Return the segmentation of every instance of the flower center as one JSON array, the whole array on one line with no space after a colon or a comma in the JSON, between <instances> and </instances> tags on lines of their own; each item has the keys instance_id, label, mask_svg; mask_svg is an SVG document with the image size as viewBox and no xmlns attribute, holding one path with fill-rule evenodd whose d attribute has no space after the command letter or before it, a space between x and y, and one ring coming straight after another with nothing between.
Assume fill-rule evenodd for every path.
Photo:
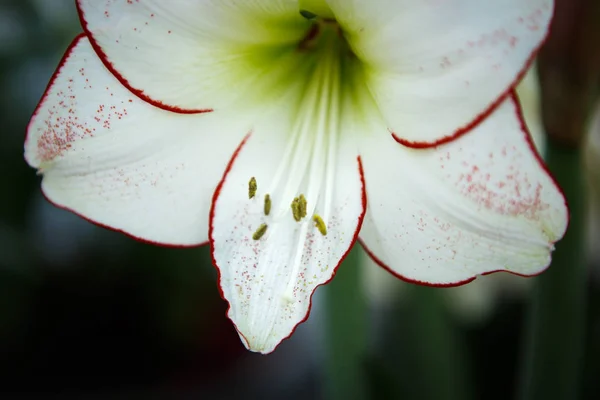
<instances>
[{"instance_id":1,"label":"flower center","mask_svg":"<svg viewBox=\"0 0 600 400\"><path fill-rule=\"evenodd\" d=\"M294 49L293 64L286 63L285 84L294 96L284 100L287 105L286 111L293 109L292 125L270 182L257 181L248 175L248 196L250 202L260 202L264 207L260 223L256 226L251 238L256 241L267 241L283 226L293 226L295 248L291 263L291 277L296 277L301 269L301 258L307 242L313 243L335 231L335 224L330 225L335 206L334 202L338 160L341 155L340 144L354 140L350 135L343 135L341 131L342 116L351 114L359 94L357 87L366 89L362 75L362 65L350 50L339 25L335 20L310 14L311 25ZM290 279L285 297L291 298L295 279Z\"/></svg>"},{"instance_id":2,"label":"flower center","mask_svg":"<svg viewBox=\"0 0 600 400\"><path fill-rule=\"evenodd\" d=\"M280 218L292 218L301 225L312 225L325 235L328 218L331 211L336 161L340 131L343 98L348 94L346 88L351 81L347 75L351 75L359 63L352 53L343 36L341 29L335 20L310 16L313 23L302 40L298 44L297 50L298 54L297 78L301 77L303 86L296 99L298 106L293 127L276 173L266 193L269 197L269 210L273 209L274 213L265 216L271 216L275 221Z\"/></svg>"},{"instance_id":3,"label":"flower center","mask_svg":"<svg viewBox=\"0 0 600 400\"><path fill-rule=\"evenodd\" d=\"M304 38L300 42L298 46L299 50L314 50L320 47L325 47L330 48L337 43L330 43L331 40L338 41L338 45L342 44L346 44L341 28L334 19L322 18L314 16L309 18L313 23Z\"/></svg>"},{"instance_id":4,"label":"flower center","mask_svg":"<svg viewBox=\"0 0 600 400\"><path fill-rule=\"evenodd\" d=\"M339 45L341 41L334 26L319 21L313 25L304 40L299 44L298 51L302 52L302 62L310 65L303 75L304 90L299 94L298 107L294 124L275 176L269 190L275 211L274 217L292 218L300 224L306 224L316 212L322 213L325 224L329 213L332 186L335 173L335 164L341 109L342 61Z\"/></svg>"}]
</instances>

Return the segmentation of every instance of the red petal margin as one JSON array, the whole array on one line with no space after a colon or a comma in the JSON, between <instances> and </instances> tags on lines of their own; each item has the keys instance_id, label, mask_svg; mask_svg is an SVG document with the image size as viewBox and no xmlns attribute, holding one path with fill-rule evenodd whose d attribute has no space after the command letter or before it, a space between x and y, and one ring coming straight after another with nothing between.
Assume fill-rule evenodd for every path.
<instances>
[{"instance_id":1,"label":"red petal margin","mask_svg":"<svg viewBox=\"0 0 600 400\"><path fill-rule=\"evenodd\" d=\"M521 130L525 134L525 138L533 154L541 168L542 168L551 179L552 182L563 198L565 206L567 210L567 224L564 232L562 232L560 236L562 237L568 228L571 219L568 201L562 189L553 175L548 168L541 155L537 150L533 141L532 136L526 123L523 113L522 107L515 87L510 93L511 99L513 102L518 119L520 123Z\"/></svg>"},{"instance_id":2,"label":"red petal margin","mask_svg":"<svg viewBox=\"0 0 600 400\"><path fill-rule=\"evenodd\" d=\"M507 94L511 99L515 108L515 112L520 123L521 130L532 153L540 166L547 174L555 186L562 196L568 213L567 228L570 221L570 213L568 203L564 193L553 176L548 169L541 156L537 151L524 118L522 109L515 88L512 88ZM476 279L478 275L472 277L465 280L451 283L438 284L420 281L409 278L402 275L393 270L375 255L359 237L359 242L365 251L375 263L396 277L406 282L423 286L444 288L461 286L471 282ZM482 273L482 276L503 272L522 277L527 278L535 277L541 274L550 266L551 261L540 271L530 275L517 273L512 271L502 270L495 270Z\"/></svg>"},{"instance_id":3,"label":"red petal margin","mask_svg":"<svg viewBox=\"0 0 600 400\"><path fill-rule=\"evenodd\" d=\"M195 114L213 112L213 108L201 109L187 109L166 104L161 101L153 99L144 93L143 89L134 88L124 76L118 72L116 68L109 60L108 56L102 49L95 39L92 32L89 30L87 21L85 19L85 15L80 4L80 0L76 0L76 7L81 25L94 50L105 66L115 77L117 80L133 94L142 100L158 108L168 111L181 114Z\"/></svg>"},{"instance_id":4,"label":"red petal margin","mask_svg":"<svg viewBox=\"0 0 600 400\"><path fill-rule=\"evenodd\" d=\"M85 216L70 208L56 203L48 197L42 188L42 194L47 201L56 208L70 212L90 223L104 229L122 234L129 238L141 243L167 248L181 249L198 247L208 245L208 241L195 244L188 244L184 245L180 244L173 244L153 241L139 237L138 237L123 230L109 226Z\"/></svg>"},{"instance_id":5,"label":"red petal margin","mask_svg":"<svg viewBox=\"0 0 600 400\"><path fill-rule=\"evenodd\" d=\"M434 141L412 141L401 138L393 131L389 130L395 141L406 147L417 149L422 149L436 147L443 144L451 142L475 128L494 112L499 105L508 97L511 96L515 88L523 78L535 60L538 53L550 34L550 28L548 28L544 37L538 46L534 49L522 68L513 81L503 93L485 109L479 114L469 123L464 126L459 128L451 134Z\"/></svg>"},{"instance_id":6,"label":"red petal margin","mask_svg":"<svg viewBox=\"0 0 600 400\"><path fill-rule=\"evenodd\" d=\"M71 54L74 48L78 45L80 40L85 37L85 34L79 33L73 40L69 45L65 51L57 67L53 73L49 81L44 90L43 94L34 110L27 126L26 131L25 142L29 141L29 135L31 127L33 120L38 113L43 104L47 98L49 90L53 86L55 81Z\"/></svg>"},{"instance_id":7,"label":"red petal margin","mask_svg":"<svg viewBox=\"0 0 600 400\"><path fill-rule=\"evenodd\" d=\"M119 229L101 223L83 215L74 210L56 203L50 199L42 189L42 194L48 202L57 208L71 212L84 220L102 228L120 233L139 242L170 248L188 248L202 246L208 244L208 241L196 244L184 245L180 245L156 242L141 238ZM56 69L52 75L46 87L42 96L31 117L27 127L25 141L30 139L29 135L32 122L48 96L48 92L53 85L63 67L68 60L75 47L78 45L81 39L86 37L86 35L82 33L77 35L67 48Z\"/></svg>"},{"instance_id":8,"label":"red petal margin","mask_svg":"<svg viewBox=\"0 0 600 400\"><path fill-rule=\"evenodd\" d=\"M454 283L437 284L421 281L415 280L404 276L396 272L388 266L375 255L366 245L360 238L359 242L365 251L368 255L376 264L384 269L397 278L408 283L416 284L422 286L434 287L445 288L459 286L469 283L476 279L476 276L465 280Z\"/></svg>"},{"instance_id":9,"label":"red petal margin","mask_svg":"<svg viewBox=\"0 0 600 400\"><path fill-rule=\"evenodd\" d=\"M311 294L308 310L304 318L298 322L289 335L281 340L277 346L278 346L285 340L289 339L294 333L299 325L306 321L309 317L312 306L312 297L318 287L325 285L332 281L336 274L339 267L351 250L358 239L359 234L365 217L367 206L367 198L363 167L361 157L358 155L357 160L361 184L361 193L362 211L359 217L356 229L350 245L347 250L342 256L333 270L333 273L330 279L316 287ZM217 271L217 281L219 293L222 299L226 301L228 305L226 312L227 317L231 305L225 297L221 285L221 272L214 256L213 223L215 212L215 205L226 179L242 149L252 134L250 132L242 141L232 156L227 166L222 179L215 190L212 202L209 221L209 240L213 265ZM232 322L237 332L249 348L248 341L237 327L234 321Z\"/></svg>"}]
</instances>

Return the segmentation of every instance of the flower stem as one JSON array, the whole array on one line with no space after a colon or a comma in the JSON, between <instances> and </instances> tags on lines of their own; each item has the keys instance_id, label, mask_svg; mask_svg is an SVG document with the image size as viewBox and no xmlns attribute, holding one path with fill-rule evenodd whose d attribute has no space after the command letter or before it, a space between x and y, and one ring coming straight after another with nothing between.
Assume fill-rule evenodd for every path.
<instances>
[{"instance_id":1,"label":"flower stem","mask_svg":"<svg viewBox=\"0 0 600 400\"><path fill-rule=\"evenodd\" d=\"M334 280L326 288L326 358L324 383L325 387L325 394L324 398L333 400L344 399L350 399L359 400L367 398L367 389L364 372L364 366L367 344L367 304L362 291L360 264L360 246L356 245L339 268Z\"/></svg>"},{"instance_id":2,"label":"flower stem","mask_svg":"<svg viewBox=\"0 0 600 400\"><path fill-rule=\"evenodd\" d=\"M569 204L570 214L570 224L566 235L556 246L551 267L536 279L533 292L525 341L526 347L519 398L523 400L553 399L558 400L570 400L579 398L584 351L586 270L584 257L585 249L584 189L581 156L581 150L562 146L550 139L547 151L547 164L563 190Z\"/></svg>"},{"instance_id":3,"label":"flower stem","mask_svg":"<svg viewBox=\"0 0 600 400\"><path fill-rule=\"evenodd\" d=\"M415 344L411 348L413 368L426 379L420 378L418 389L423 399L448 400L466 400L474 397L470 389L467 362L465 355L465 349L457 330L444 307L444 298L441 292L443 289L412 285L410 287L411 301L409 311L406 316L405 323L411 325L406 335L410 342Z\"/></svg>"}]
</instances>

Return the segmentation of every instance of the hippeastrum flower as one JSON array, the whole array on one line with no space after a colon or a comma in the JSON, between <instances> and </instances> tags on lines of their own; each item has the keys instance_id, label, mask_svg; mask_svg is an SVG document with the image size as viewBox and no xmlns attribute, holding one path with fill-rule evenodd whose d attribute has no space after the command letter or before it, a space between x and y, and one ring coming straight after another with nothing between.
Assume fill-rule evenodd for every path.
<instances>
[{"instance_id":1,"label":"hippeastrum flower","mask_svg":"<svg viewBox=\"0 0 600 400\"><path fill-rule=\"evenodd\" d=\"M31 120L25 145L26 160L43 175L42 189L50 201L98 223L150 242L180 246L210 243L222 294L229 304L228 314L248 349L269 353L307 317L313 290L332 279L341 261L358 238L378 263L399 277L422 284L445 286L466 283L478 275L502 270L524 275L537 275L549 265L553 243L562 237L568 220L564 198L533 149L513 90L547 33L553 6L552 0L221 0L79 0L77 4L85 34L77 38L68 50Z\"/></svg>"}]
</instances>

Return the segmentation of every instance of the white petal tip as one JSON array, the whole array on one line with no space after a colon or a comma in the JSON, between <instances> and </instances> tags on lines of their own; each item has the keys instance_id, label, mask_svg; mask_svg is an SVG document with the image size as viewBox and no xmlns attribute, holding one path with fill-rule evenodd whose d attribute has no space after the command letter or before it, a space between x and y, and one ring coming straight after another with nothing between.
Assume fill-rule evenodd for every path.
<instances>
[{"instance_id":1,"label":"white petal tip","mask_svg":"<svg viewBox=\"0 0 600 400\"><path fill-rule=\"evenodd\" d=\"M273 352L277 347L284 339L283 337L276 341L274 340L263 340L259 339L262 335L258 332L252 333L248 332L245 334L241 332L238 328L237 330L240 338L242 342L246 349L252 352L259 353L265 355ZM252 337L252 340L247 339Z\"/></svg>"}]
</instances>

